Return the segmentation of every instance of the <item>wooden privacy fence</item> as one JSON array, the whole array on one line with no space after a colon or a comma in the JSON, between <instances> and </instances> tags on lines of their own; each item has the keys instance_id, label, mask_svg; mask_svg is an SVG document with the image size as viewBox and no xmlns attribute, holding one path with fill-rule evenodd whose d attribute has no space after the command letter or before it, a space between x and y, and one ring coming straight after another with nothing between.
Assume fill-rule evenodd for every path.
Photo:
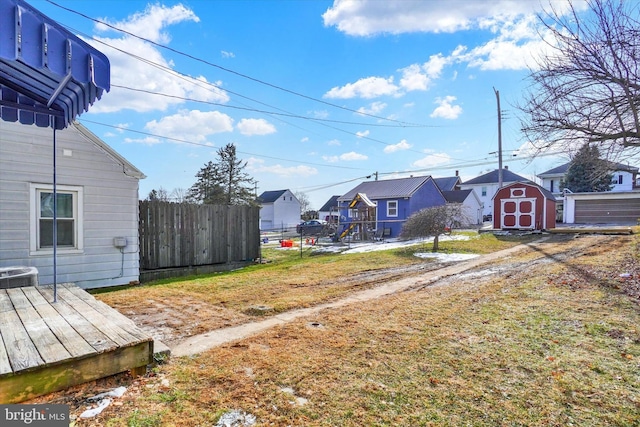
<instances>
[{"instance_id":1,"label":"wooden privacy fence","mask_svg":"<svg viewBox=\"0 0 640 427\"><path fill-rule=\"evenodd\" d=\"M258 259L260 252L259 207L240 206L183 204L152 201L140 201L139 206L140 270L149 270L241 262Z\"/></svg>"}]
</instances>

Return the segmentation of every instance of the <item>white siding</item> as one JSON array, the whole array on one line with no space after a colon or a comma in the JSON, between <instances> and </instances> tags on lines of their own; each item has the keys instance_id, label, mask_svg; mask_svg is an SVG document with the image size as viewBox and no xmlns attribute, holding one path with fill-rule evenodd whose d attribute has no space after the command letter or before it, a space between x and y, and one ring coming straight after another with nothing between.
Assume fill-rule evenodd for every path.
<instances>
[{"instance_id":1,"label":"white siding","mask_svg":"<svg viewBox=\"0 0 640 427\"><path fill-rule=\"evenodd\" d=\"M261 230L266 231L274 229L277 230L295 228L296 225L300 223L300 203L297 198L290 190L286 190L279 198L272 203L265 203L261 205L260 216Z\"/></svg>"},{"instance_id":2,"label":"white siding","mask_svg":"<svg viewBox=\"0 0 640 427\"><path fill-rule=\"evenodd\" d=\"M57 283L72 282L83 288L90 288L125 284L139 279L138 252L138 178L125 173L128 168L118 160L118 156L105 149L101 142L87 137L71 125L68 129L56 132L57 158L57 184L82 187L83 193L83 221L80 225L83 232L83 248L80 253L66 254L59 249L57 259ZM53 166L52 129L0 122L0 267L20 265L38 267L40 284L49 284L53 282L53 259L51 254L29 254L29 237L34 232L29 223L30 209L35 209L35 201L30 200L30 184L52 184ZM113 245L113 237L126 237L128 244L122 252Z\"/></svg>"},{"instance_id":3,"label":"white siding","mask_svg":"<svg viewBox=\"0 0 640 427\"><path fill-rule=\"evenodd\" d=\"M465 190L470 189L474 191L482 207L482 215L488 215L493 213L493 203L492 199L495 194L499 189L497 183L489 183L485 184L478 184L466 185L462 184L460 187L461 190ZM482 192L482 188L486 188L486 194L483 196ZM505 183L502 185L507 185L510 183Z\"/></svg>"}]
</instances>

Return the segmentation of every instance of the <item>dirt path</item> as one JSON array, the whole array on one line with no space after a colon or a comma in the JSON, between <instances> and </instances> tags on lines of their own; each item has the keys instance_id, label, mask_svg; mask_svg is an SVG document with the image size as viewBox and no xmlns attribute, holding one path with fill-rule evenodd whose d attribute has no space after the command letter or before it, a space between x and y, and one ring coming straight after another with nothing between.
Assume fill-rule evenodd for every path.
<instances>
[{"instance_id":1,"label":"dirt path","mask_svg":"<svg viewBox=\"0 0 640 427\"><path fill-rule=\"evenodd\" d=\"M373 300L387 295L405 290L427 286L442 279L503 260L519 252L526 250L534 250L550 238L546 237L527 245L520 245L490 254L426 272L417 276L413 275L398 279L397 274L393 274L393 280L387 280L373 288L360 291L342 299L308 308L294 310L267 318L263 320L215 330L190 337L185 340L170 347L172 355L178 357L196 354L217 346L251 336L278 325L284 324L301 317L310 316L326 309L343 307L352 304ZM581 247L570 252L580 251ZM573 256L568 252L565 256Z\"/></svg>"}]
</instances>

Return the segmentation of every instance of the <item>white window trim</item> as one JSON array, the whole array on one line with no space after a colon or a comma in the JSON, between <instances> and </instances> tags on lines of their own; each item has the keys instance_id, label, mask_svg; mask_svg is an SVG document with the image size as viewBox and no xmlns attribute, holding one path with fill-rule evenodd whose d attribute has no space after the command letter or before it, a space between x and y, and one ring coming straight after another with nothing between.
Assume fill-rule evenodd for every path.
<instances>
[{"instance_id":1,"label":"white window trim","mask_svg":"<svg viewBox=\"0 0 640 427\"><path fill-rule=\"evenodd\" d=\"M45 256L53 254L53 248L38 249L38 214L39 204L38 191L53 191L53 185L49 184L41 184L31 183L29 192L30 216L30 256ZM71 248L57 247L57 253L62 254L76 254L83 253L84 246L83 229L83 188L78 186L56 185L56 192L72 192L76 196L74 202L75 218L77 222L75 240L76 244L76 248Z\"/></svg>"},{"instance_id":2,"label":"white window trim","mask_svg":"<svg viewBox=\"0 0 640 427\"><path fill-rule=\"evenodd\" d=\"M387 203L387 217L398 217L399 206L398 201L399 200L388 200ZM395 203L395 214L390 214L390 205L391 203Z\"/></svg>"}]
</instances>

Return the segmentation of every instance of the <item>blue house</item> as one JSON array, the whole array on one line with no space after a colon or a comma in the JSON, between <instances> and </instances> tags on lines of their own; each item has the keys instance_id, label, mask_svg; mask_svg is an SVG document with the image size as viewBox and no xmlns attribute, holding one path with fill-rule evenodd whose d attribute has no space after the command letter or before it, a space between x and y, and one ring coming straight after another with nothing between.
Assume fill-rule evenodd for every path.
<instances>
[{"instance_id":1,"label":"blue house","mask_svg":"<svg viewBox=\"0 0 640 427\"><path fill-rule=\"evenodd\" d=\"M340 212L339 234L341 238L352 232L364 239L378 236L398 236L406 219L414 213L425 208L443 205L447 202L435 179L430 176L422 176L396 179L364 182L337 199Z\"/></svg>"}]
</instances>

